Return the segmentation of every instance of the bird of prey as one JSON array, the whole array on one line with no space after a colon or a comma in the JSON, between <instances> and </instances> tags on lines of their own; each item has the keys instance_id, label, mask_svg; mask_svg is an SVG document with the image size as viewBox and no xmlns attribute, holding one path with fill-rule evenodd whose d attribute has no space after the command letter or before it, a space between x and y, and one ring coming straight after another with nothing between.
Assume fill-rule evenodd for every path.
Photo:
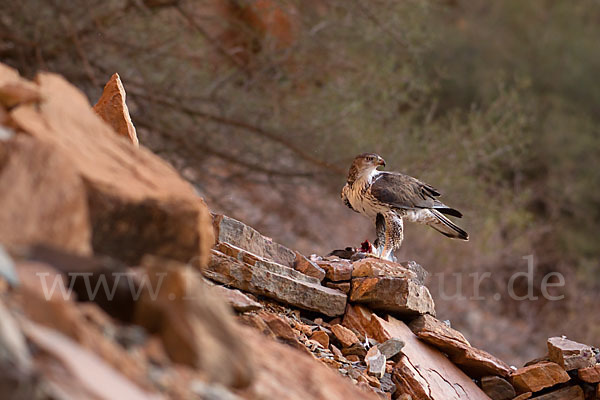
<instances>
[{"instance_id":1,"label":"bird of prey","mask_svg":"<svg viewBox=\"0 0 600 400\"><path fill-rule=\"evenodd\" d=\"M364 153L355 157L349 170L346 185L342 188L341 197L345 204L354 211L365 215L375 223L377 239L374 243L374 251L377 256L387 260L393 260L393 252L400 247L404 236L403 231L403 220L419 223L426 224L448 237L464 240L468 240L468 233L449 220L444 214L461 218L462 214L458 211L445 205L437 199L440 194L435 188L412 177L396 172L386 172L377 170L378 166L385 166L385 161L379 155L372 153Z\"/></svg>"}]
</instances>

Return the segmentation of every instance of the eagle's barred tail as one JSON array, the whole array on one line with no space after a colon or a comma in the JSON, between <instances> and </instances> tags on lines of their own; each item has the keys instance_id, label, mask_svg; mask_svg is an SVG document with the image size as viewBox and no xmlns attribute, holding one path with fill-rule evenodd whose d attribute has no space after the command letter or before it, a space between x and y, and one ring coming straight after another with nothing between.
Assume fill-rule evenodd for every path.
<instances>
[{"instance_id":1,"label":"eagle's barred tail","mask_svg":"<svg viewBox=\"0 0 600 400\"><path fill-rule=\"evenodd\" d=\"M437 221L428 225L430 226L446 236L452 238L454 238L468 241L468 233L455 224L443 215L437 210L430 210L437 220Z\"/></svg>"}]
</instances>

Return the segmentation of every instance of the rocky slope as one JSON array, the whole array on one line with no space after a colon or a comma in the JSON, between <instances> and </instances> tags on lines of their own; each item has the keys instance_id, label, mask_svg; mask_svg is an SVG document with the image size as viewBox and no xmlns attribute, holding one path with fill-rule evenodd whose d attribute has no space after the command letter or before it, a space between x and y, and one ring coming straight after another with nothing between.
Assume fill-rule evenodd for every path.
<instances>
[{"instance_id":1,"label":"rocky slope","mask_svg":"<svg viewBox=\"0 0 600 400\"><path fill-rule=\"evenodd\" d=\"M94 110L78 90L56 74L40 73L34 81L23 80L17 72L0 64L0 385L2 399L370 399L599 399L600 366L597 349L562 338L548 339L548 355L518 370L474 346L459 332L435 318L435 305L424 282L426 271L414 262L398 264L376 259L350 248L327 256L305 256L275 242L248 226L225 215L211 215L205 203L172 167L139 144L126 108L124 88L115 74Z\"/></svg>"}]
</instances>

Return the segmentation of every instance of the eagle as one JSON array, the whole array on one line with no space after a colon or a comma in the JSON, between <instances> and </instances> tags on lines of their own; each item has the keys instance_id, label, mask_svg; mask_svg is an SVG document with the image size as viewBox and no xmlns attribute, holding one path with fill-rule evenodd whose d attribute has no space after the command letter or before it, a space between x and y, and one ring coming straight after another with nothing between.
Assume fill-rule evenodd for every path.
<instances>
[{"instance_id":1,"label":"eagle","mask_svg":"<svg viewBox=\"0 0 600 400\"><path fill-rule=\"evenodd\" d=\"M364 153L355 157L349 170L346 183L341 192L341 197L346 206L353 210L366 216L375 223L376 231L376 238L373 252L380 258L394 261L393 252L400 247L404 237L403 228L404 220L428 225L449 238L468 240L468 234L444 215L448 215L461 218L463 214L455 209L447 206L436 198L441 195L436 188L410 176L396 172L378 171L379 166L385 167L386 163L382 157L374 153Z\"/></svg>"}]
</instances>

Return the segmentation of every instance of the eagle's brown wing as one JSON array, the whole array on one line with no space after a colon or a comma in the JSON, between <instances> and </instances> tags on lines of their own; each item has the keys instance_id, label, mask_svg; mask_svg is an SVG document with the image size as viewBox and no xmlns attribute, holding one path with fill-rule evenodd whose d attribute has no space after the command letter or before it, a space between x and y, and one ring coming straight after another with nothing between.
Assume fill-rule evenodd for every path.
<instances>
[{"instance_id":1,"label":"eagle's brown wing","mask_svg":"<svg viewBox=\"0 0 600 400\"><path fill-rule=\"evenodd\" d=\"M371 194L379 201L392 207L396 208L414 210L426 208L435 209L445 214L452 215L460 218L463 215L458 211L447 206L435 198L441 195L435 188L412 177L399 173L382 172L375 180L372 184L370 190Z\"/></svg>"}]
</instances>

